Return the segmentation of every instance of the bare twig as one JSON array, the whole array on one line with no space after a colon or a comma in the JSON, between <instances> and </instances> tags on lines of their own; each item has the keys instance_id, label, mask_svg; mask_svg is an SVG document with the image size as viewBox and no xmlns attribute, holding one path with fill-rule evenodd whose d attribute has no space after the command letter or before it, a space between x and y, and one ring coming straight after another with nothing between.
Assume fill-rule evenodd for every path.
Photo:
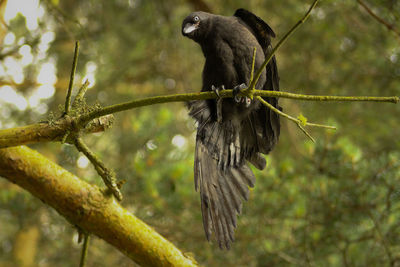
<instances>
[{"instance_id":1,"label":"bare twig","mask_svg":"<svg viewBox=\"0 0 400 267\"><path fill-rule=\"evenodd\" d=\"M314 138L305 130L304 126L310 126L324 128L336 130L336 127L312 123L295 118L279 110L259 96L257 96L257 100L258 100L263 104L273 111L282 116L294 122L305 135L310 138L311 141L315 142Z\"/></svg>"},{"instance_id":2,"label":"bare twig","mask_svg":"<svg viewBox=\"0 0 400 267\"><path fill-rule=\"evenodd\" d=\"M254 74L255 66L256 51L256 47L254 47L252 61L251 71L250 80L250 85L253 85ZM254 82L254 86L249 86L248 91L248 96L252 99L253 99L253 95L255 90L255 84Z\"/></svg>"},{"instance_id":3,"label":"bare twig","mask_svg":"<svg viewBox=\"0 0 400 267\"><path fill-rule=\"evenodd\" d=\"M76 41L75 46L75 50L74 55L71 72L68 90L66 98L65 107L65 114L68 114L70 111L71 100L72 90L74 80L76 69L78 59L79 49L79 41Z\"/></svg>"},{"instance_id":4,"label":"bare twig","mask_svg":"<svg viewBox=\"0 0 400 267\"><path fill-rule=\"evenodd\" d=\"M79 90L77 95L76 96L74 100L74 103L78 103L78 102L82 101L85 94L89 85L90 84L88 80L85 80L84 84L83 84Z\"/></svg>"},{"instance_id":5,"label":"bare twig","mask_svg":"<svg viewBox=\"0 0 400 267\"><path fill-rule=\"evenodd\" d=\"M315 7L319 0L314 0L314 1L304 16L280 39L278 43L273 49L269 55L265 60L262 65L258 70L253 81L251 83L249 87L250 88L254 89L263 71L267 65L273 57L275 53L283 44L294 32L300 25L306 21L314 7Z\"/></svg>"},{"instance_id":6,"label":"bare twig","mask_svg":"<svg viewBox=\"0 0 400 267\"><path fill-rule=\"evenodd\" d=\"M101 176L105 184L115 197L120 201L122 200L122 195L117 185L114 170L113 172L110 168L109 170L102 161L90 150L80 137L76 137L74 145L75 145L77 149L85 155L93 165L99 176Z\"/></svg>"},{"instance_id":7,"label":"bare twig","mask_svg":"<svg viewBox=\"0 0 400 267\"><path fill-rule=\"evenodd\" d=\"M365 9L368 14L380 23L384 25L388 30L394 32L399 38L400 36L400 31L394 27L395 26L391 24L386 21L373 12L367 5L366 3L361 0L357 0L358 3Z\"/></svg>"},{"instance_id":8,"label":"bare twig","mask_svg":"<svg viewBox=\"0 0 400 267\"><path fill-rule=\"evenodd\" d=\"M87 257L88 247L89 243L90 235L89 233L84 233L84 242L82 246L82 250L81 254L80 265L78 266L83 267L87 266L86 265L86 261Z\"/></svg>"}]
</instances>

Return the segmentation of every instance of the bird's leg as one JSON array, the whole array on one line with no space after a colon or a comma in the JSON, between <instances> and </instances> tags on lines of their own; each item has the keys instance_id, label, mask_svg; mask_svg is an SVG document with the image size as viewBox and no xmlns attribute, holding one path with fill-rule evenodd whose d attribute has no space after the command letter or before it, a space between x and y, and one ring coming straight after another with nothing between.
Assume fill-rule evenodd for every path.
<instances>
[{"instance_id":1,"label":"bird's leg","mask_svg":"<svg viewBox=\"0 0 400 267\"><path fill-rule=\"evenodd\" d=\"M251 103L251 99L249 97L245 96L241 96L238 94L247 88L247 87L245 83L243 83L239 85L234 87L233 90L233 97L236 103L241 104L239 103L244 103L246 107L249 107Z\"/></svg>"},{"instance_id":2,"label":"bird's leg","mask_svg":"<svg viewBox=\"0 0 400 267\"><path fill-rule=\"evenodd\" d=\"M220 96L219 91L225 89L224 85L221 86L221 90L220 87L215 87L213 84L211 90L217 95L217 104L216 102L217 110L217 119L218 123L222 123L222 100L223 100Z\"/></svg>"}]
</instances>

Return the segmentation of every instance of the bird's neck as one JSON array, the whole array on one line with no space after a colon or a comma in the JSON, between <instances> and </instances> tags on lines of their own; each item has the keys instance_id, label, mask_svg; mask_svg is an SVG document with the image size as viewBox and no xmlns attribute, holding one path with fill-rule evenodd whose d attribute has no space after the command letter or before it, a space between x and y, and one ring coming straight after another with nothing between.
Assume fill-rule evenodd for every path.
<instances>
[{"instance_id":1,"label":"bird's neck","mask_svg":"<svg viewBox=\"0 0 400 267\"><path fill-rule=\"evenodd\" d=\"M212 34L211 34L208 36L209 37L204 39L200 42L199 43L201 47L203 53L206 59L209 57L217 57L219 56L218 49L218 44L219 40L218 39L219 37Z\"/></svg>"}]
</instances>

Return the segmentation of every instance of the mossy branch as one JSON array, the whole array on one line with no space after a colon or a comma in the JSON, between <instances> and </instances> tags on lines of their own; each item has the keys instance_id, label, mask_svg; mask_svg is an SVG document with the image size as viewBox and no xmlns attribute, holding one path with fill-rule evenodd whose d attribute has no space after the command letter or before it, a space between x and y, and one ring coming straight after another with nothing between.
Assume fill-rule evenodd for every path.
<instances>
[{"instance_id":1,"label":"mossy branch","mask_svg":"<svg viewBox=\"0 0 400 267\"><path fill-rule=\"evenodd\" d=\"M48 122L7 129L0 130L0 148L10 147L19 145L53 141L60 141L65 134L67 130L71 128L72 121L75 120L83 124L90 123L90 126L86 126L84 132L87 133L99 132L109 128L113 120L113 116L104 116L115 113L150 105L173 102L184 102L192 100L203 100L216 98L215 92L198 92L196 93L189 93L150 97L131 101L102 108L80 115L76 118L70 117ZM326 96L297 94L279 91L274 91L254 90L254 96L269 97L278 97L306 101L332 101L353 102L357 101L374 102L398 103L400 98L396 96L384 97L354 96ZM232 90L224 90L219 92L222 98L232 97Z\"/></svg>"},{"instance_id":2,"label":"mossy branch","mask_svg":"<svg viewBox=\"0 0 400 267\"><path fill-rule=\"evenodd\" d=\"M40 142L61 141L67 131L73 128L74 121L77 119L69 116L65 116L56 120L52 119L47 121L20 127L0 130L0 148L3 148L21 145L31 144ZM84 134L100 132L110 128L114 120L113 115L109 115L100 117L93 120L88 123L81 133ZM67 139L66 142L71 142L72 140Z\"/></svg>"},{"instance_id":3,"label":"mossy branch","mask_svg":"<svg viewBox=\"0 0 400 267\"><path fill-rule=\"evenodd\" d=\"M140 107L163 103L176 102L184 102L194 100L203 100L216 98L215 92L209 91L211 92L203 92L157 96L145 98L108 106L82 115L79 119L82 123L93 120L92 119L106 115L124 111ZM269 97L277 97L307 101L342 101L353 102L357 101L374 102L381 102L398 103L400 99L398 96L382 97L358 96L337 96L315 95L311 95L297 94L279 91L254 90L254 96ZM227 89L219 92L221 98L227 98L232 97L232 89Z\"/></svg>"},{"instance_id":4,"label":"mossy branch","mask_svg":"<svg viewBox=\"0 0 400 267\"><path fill-rule=\"evenodd\" d=\"M164 238L153 229L124 208L113 198L108 197L99 187L90 184L72 174L36 151L24 146L0 149L0 176L28 191L33 195L54 209L71 223L86 233L94 234L115 247L141 266L197 266L195 260L189 257Z\"/></svg>"}]
</instances>

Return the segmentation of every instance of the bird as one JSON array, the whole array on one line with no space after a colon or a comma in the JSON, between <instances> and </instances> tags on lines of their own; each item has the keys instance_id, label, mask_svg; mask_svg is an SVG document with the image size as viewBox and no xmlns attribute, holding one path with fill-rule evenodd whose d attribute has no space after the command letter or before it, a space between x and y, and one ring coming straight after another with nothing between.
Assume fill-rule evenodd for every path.
<instances>
[{"instance_id":1,"label":"bird","mask_svg":"<svg viewBox=\"0 0 400 267\"><path fill-rule=\"evenodd\" d=\"M205 62L202 74L202 92L213 91L217 94L216 99L188 101L187 105L189 109L189 115L197 122L194 163L194 178L195 190L200 192L201 211L205 235L210 242L213 233L220 248L229 250L235 239L234 232L237 225L237 216L241 213L243 200L249 200L249 187L254 187L256 179L248 163L254 165L257 169L262 170L266 167L266 161L262 154L268 154L278 142L280 133L280 116L255 99L253 100L240 94L250 83L253 55L255 59L255 70L259 69L268 55L272 52L271 38L275 37L275 33L268 24L259 17L246 9L241 8L236 10L233 16L223 16L200 11L189 14L183 21L181 30L183 35L199 44L205 58ZM274 56L262 73L256 85L256 89L279 91L279 79L276 61ZM219 92L226 89L233 89L234 98L219 98ZM277 98L263 98L275 107L280 109Z\"/></svg>"}]
</instances>

